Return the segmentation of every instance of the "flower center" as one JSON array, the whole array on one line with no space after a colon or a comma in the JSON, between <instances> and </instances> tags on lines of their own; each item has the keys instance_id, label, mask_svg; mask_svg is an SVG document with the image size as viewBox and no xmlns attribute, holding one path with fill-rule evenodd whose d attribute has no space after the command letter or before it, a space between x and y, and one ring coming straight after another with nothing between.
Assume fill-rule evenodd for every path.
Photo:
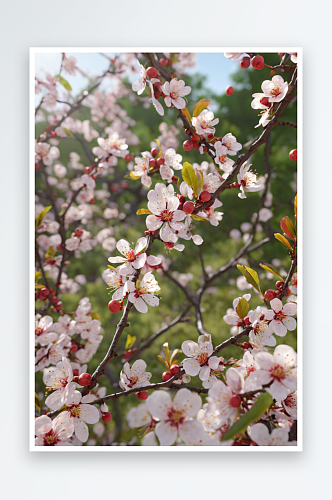
<instances>
[{"instance_id":1,"label":"flower center","mask_svg":"<svg viewBox=\"0 0 332 500\"><path fill-rule=\"evenodd\" d=\"M68 377L64 377L59 379L59 384L60 382L61 387L66 387L68 383Z\"/></svg>"},{"instance_id":2,"label":"flower center","mask_svg":"<svg viewBox=\"0 0 332 500\"><path fill-rule=\"evenodd\" d=\"M174 91L170 92L170 97L174 100L176 100L179 96L179 92L177 91Z\"/></svg>"},{"instance_id":3,"label":"flower center","mask_svg":"<svg viewBox=\"0 0 332 500\"><path fill-rule=\"evenodd\" d=\"M139 378L138 376L133 376L130 381L130 384L128 384L132 387L135 385Z\"/></svg>"},{"instance_id":4,"label":"flower center","mask_svg":"<svg viewBox=\"0 0 332 500\"><path fill-rule=\"evenodd\" d=\"M136 256L133 250L129 250L129 253L128 251L126 258L127 256L128 261L131 262L135 261L136 257Z\"/></svg>"},{"instance_id":5,"label":"flower center","mask_svg":"<svg viewBox=\"0 0 332 500\"><path fill-rule=\"evenodd\" d=\"M69 411L71 412L71 416L75 417L79 417L80 416L80 412L79 405L73 405L69 407L68 410Z\"/></svg>"},{"instance_id":6,"label":"flower center","mask_svg":"<svg viewBox=\"0 0 332 500\"><path fill-rule=\"evenodd\" d=\"M57 443L58 439L56 434L55 434L53 429L52 429L47 433L45 434L44 439L44 446L53 446Z\"/></svg>"},{"instance_id":7,"label":"flower center","mask_svg":"<svg viewBox=\"0 0 332 500\"><path fill-rule=\"evenodd\" d=\"M196 357L197 362L202 366L206 364L208 360L208 356L207 353L203 353L205 352L201 353Z\"/></svg>"},{"instance_id":8,"label":"flower center","mask_svg":"<svg viewBox=\"0 0 332 500\"><path fill-rule=\"evenodd\" d=\"M249 376L249 374L255 371L255 368L252 366L251 366L247 368L247 376Z\"/></svg>"},{"instance_id":9,"label":"flower center","mask_svg":"<svg viewBox=\"0 0 332 500\"><path fill-rule=\"evenodd\" d=\"M181 424L182 424L184 420L184 415L183 417L184 410L177 410L173 408L169 409L167 414L168 418L168 422L173 426L178 427L180 423Z\"/></svg>"},{"instance_id":10,"label":"flower center","mask_svg":"<svg viewBox=\"0 0 332 500\"><path fill-rule=\"evenodd\" d=\"M285 314L281 311L277 312L279 313L275 313L274 318L276 321L280 321L282 322L286 317L287 319L287 315Z\"/></svg>"},{"instance_id":11,"label":"flower center","mask_svg":"<svg viewBox=\"0 0 332 500\"><path fill-rule=\"evenodd\" d=\"M270 95L273 97L277 97L281 92L279 88L280 87L274 86L270 89Z\"/></svg>"},{"instance_id":12,"label":"flower center","mask_svg":"<svg viewBox=\"0 0 332 500\"><path fill-rule=\"evenodd\" d=\"M43 328L39 328L41 327L35 329L35 335L38 336L39 336L44 333L44 332Z\"/></svg>"},{"instance_id":13,"label":"flower center","mask_svg":"<svg viewBox=\"0 0 332 500\"><path fill-rule=\"evenodd\" d=\"M271 369L271 375L276 379L284 379L286 375L285 369L279 365L277 365Z\"/></svg>"},{"instance_id":14,"label":"flower center","mask_svg":"<svg viewBox=\"0 0 332 500\"><path fill-rule=\"evenodd\" d=\"M160 216L161 220L165 222L168 222L172 220L172 216L173 216L172 212L170 212L166 210L162 212Z\"/></svg>"}]
</instances>

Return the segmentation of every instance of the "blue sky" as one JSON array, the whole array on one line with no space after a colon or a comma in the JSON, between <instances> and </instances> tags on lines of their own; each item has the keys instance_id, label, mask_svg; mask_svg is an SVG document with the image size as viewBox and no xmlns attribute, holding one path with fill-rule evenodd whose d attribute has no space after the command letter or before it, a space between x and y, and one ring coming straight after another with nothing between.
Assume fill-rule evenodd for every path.
<instances>
[{"instance_id":1,"label":"blue sky","mask_svg":"<svg viewBox=\"0 0 332 500\"><path fill-rule=\"evenodd\" d=\"M212 90L219 93L227 87L230 83L230 76L238 67L240 63L229 60L221 53L196 53L196 66L188 70L188 74L198 72L207 76L207 80L206 85ZM98 53L69 53L68 51L67 56L74 55L77 59L77 65L84 71L96 75L102 74L108 65L108 60ZM41 69L54 75L58 73L61 62L61 53L35 53L36 67L36 74L38 75ZM79 74L74 77L64 73L63 75L70 83L75 94L86 87L86 78Z\"/></svg>"}]
</instances>

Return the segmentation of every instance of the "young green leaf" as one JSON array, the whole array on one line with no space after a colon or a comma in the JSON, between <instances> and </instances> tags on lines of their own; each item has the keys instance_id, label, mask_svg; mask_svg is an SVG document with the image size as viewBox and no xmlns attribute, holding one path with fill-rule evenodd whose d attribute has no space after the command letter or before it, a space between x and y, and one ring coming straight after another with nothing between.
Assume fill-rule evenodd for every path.
<instances>
[{"instance_id":1,"label":"young green leaf","mask_svg":"<svg viewBox=\"0 0 332 500\"><path fill-rule=\"evenodd\" d=\"M39 227L43 219L48 212L52 207L51 206L47 206L37 215L36 220L36 230Z\"/></svg>"},{"instance_id":2,"label":"young green leaf","mask_svg":"<svg viewBox=\"0 0 332 500\"><path fill-rule=\"evenodd\" d=\"M275 267L270 264L265 265L263 264L259 264L263 269L276 276L280 277L283 282L284 280L284 279L279 273Z\"/></svg>"},{"instance_id":3,"label":"young green leaf","mask_svg":"<svg viewBox=\"0 0 332 500\"><path fill-rule=\"evenodd\" d=\"M238 315L242 320L248 315L249 309L249 302L243 297L241 298L240 298L236 307L236 311Z\"/></svg>"},{"instance_id":4,"label":"young green leaf","mask_svg":"<svg viewBox=\"0 0 332 500\"><path fill-rule=\"evenodd\" d=\"M136 340L136 336L131 336L128 332L125 346L125 350L128 350L132 348Z\"/></svg>"},{"instance_id":5,"label":"young green leaf","mask_svg":"<svg viewBox=\"0 0 332 500\"><path fill-rule=\"evenodd\" d=\"M292 247L288 240L282 235L279 233L275 233L274 235L276 239L282 243L284 245L291 251L292 251Z\"/></svg>"},{"instance_id":6,"label":"young green leaf","mask_svg":"<svg viewBox=\"0 0 332 500\"><path fill-rule=\"evenodd\" d=\"M149 215L153 213L147 209L141 208L142 209L138 209L136 213L138 215L142 215L144 214Z\"/></svg>"},{"instance_id":7,"label":"young green leaf","mask_svg":"<svg viewBox=\"0 0 332 500\"><path fill-rule=\"evenodd\" d=\"M61 76L59 78L59 82L66 90L71 91L72 89L71 85L69 83L66 79Z\"/></svg>"},{"instance_id":8,"label":"young green leaf","mask_svg":"<svg viewBox=\"0 0 332 500\"><path fill-rule=\"evenodd\" d=\"M273 399L271 395L267 392L260 394L255 402L249 411L245 414L230 427L226 432L221 440L222 441L233 439L236 435L244 433L249 425L255 422L268 410L272 403Z\"/></svg>"},{"instance_id":9,"label":"young green leaf","mask_svg":"<svg viewBox=\"0 0 332 500\"><path fill-rule=\"evenodd\" d=\"M186 162L183 165L182 171L182 175L183 179L189 187L190 186L193 190L196 197L198 194L198 180L194 169L190 163Z\"/></svg>"},{"instance_id":10,"label":"young green leaf","mask_svg":"<svg viewBox=\"0 0 332 500\"><path fill-rule=\"evenodd\" d=\"M210 100L208 99L202 99L196 103L194 108L193 115L195 117L196 117L210 104Z\"/></svg>"}]
</instances>

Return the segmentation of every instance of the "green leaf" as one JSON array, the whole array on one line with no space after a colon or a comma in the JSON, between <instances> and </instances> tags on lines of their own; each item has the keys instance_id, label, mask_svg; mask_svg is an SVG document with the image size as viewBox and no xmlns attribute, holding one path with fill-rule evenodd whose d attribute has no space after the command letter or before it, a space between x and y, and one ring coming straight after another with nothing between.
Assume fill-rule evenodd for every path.
<instances>
[{"instance_id":1,"label":"green leaf","mask_svg":"<svg viewBox=\"0 0 332 500\"><path fill-rule=\"evenodd\" d=\"M246 279L249 284L251 284L263 297L263 293L262 291L257 273L252 269L246 266L246 267L243 266L238 264L237 267L238 269L243 275Z\"/></svg>"},{"instance_id":2,"label":"green leaf","mask_svg":"<svg viewBox=\"0 0 332 500\"><path fill-rule=\"evenodd\" d=\"M270 264L266 265L262 264L259 264L263 269L271 273L276 276L280 277L283 282L284 280L284 279L279 273L275 267Z\"/></svg>"},{"instance_id":3,"label":"green leaf","mask_svg":"<svg viewBox=\"0 0 332 500\"><path fill-rule=\"evenodd\" d=\"M56 254L57 250L54 250L52 245L48 249L46 255L45 253L45 258L49 258L53 257Z\"/></svg>"},{"instance_id":4,"label":"green leaf","mask_svg":"<svg viewBox=\"0 0 332 500\"><path fill-rule=\"evenodd\" d=\"M136 214L139 215L140 215L144 214L149 215L153 213L147 209L142 208L138 210L137 210Z\"/></svg>"},{"instance_id":5,"label":"green leaf","mask_svg":"<svg viewBox=\"0 0 332 500\"><path fill-rule=\"evenodd\" d=\"M71 91L72 89L71 85L69 83L66 79L61 76L59 78L59 82L66 90Z\"/></svg>"},{"instance_id":6,"label":"green leaf","mask_svg":"<svg viewBox=\"0 0 332 500\"><path fill-rule=\"evenodd\" d=\"M275 233L274 235L276 239L282 243L284 245L291 251L292 251L292 247L288 240L282 235L279 233Z\"/></svg>"},{"instance_id":7,"label":"green leaf","mask_svg":"<svg viewBox=\"0 0 332 500\"><path fill-rule=\"evenodd\" d=\"M37 271L36 273L35 271L35 283L37 283L41 277L41 272Z\"/></svg>"},{"instance_id":8,"label":"green leaf","mask_svg":"<svg viewBox=\"0 0 332 500\"><path fill-rule=\"evenodd\" d=\"M133 172L130 172L129 176L126 175L125 178L130 178L134 180L136 180L140 179L140 176L135 176Z\"/></svg>"},{"instance_id":9,"label":"green leaf","mask_svg":"<svg viewBox=\"0 0 332 500\"><path fill-rule=\"evenodd\" d=\"M249 303L244 297L240 298L238 303L236 307L236 311L238 315L241 319L244 319L247 315L249 311Z\"/></svg>"},{"instance_id":10,"label":"green leaf","mask_svg":"<svg viewBox=\"0 0 332 500\"><path fill-rule=\"evenodd\" d=\"M48 211L53 207L50 206L46 207L40 212L36 218L36 230L39 227L43 219L48 212Z\"/></svg>"},{"instance_id":11,"label":"green leaf","mask_svg":"<svg viewBox=\"0 0 332 500\"><path fill-rule=\"evenodd\" d=\"M195 196L199 195L198 194L198 181L195 170L194 169L190 163L186 162L183 165L182 171L182 175L183 179L186 183L188 185L193 189Z\"/></svg>"},{"instance_id":12,"label":"green leaf","mask_svg":"<svg viewBox=\"0 0 332 500\"><path fill-rule=\"evenodd\" d=\"M165 342L163 345L166 360L169 364L170 360L170 352L168 342Z\"/></svg>"},{"instance_id":13,"label":"green leaf","mask_svg":"<svg viewBox=\"0 0 332 500\"><path fill-rule=\"evenodd\" d=\"M210 100L208 99L202 99L196 103L194 108L193 115L195 117L196 117L210 104Z\"/></svg>"},{"instance_id":14,"label":"green leaf","mask_svg":"<svg viewBox=\"0 0 332 500\"><path fill-rule=\"evenodd\" d=\"M201 221L208 221L209 219L207 218L203 218L196 215L191 214L191 216L194 220Z\"/></svg>"},{"instance_id":15,"label":"green leaf","mask_svg":"<svg viewBox=\"0 0 332 500\"><path fill-rule=\"evenodd\" d=\"M272 403L273 399L271 395L267 392L260 394L254 404L249 411L233 424L224 435L221 441L225 441L231 439L233 439L236 435L244 433L249 425L255 422L268 410Z\"/></svg>"},{"instance_id":16,"label":"green leaf","mask_svg":"<svg viewBox=\"0 0 332 500\"><path fill-rule=\"evenodd\" d=\"M125 346L125 350L128 350L132 348L136 340L136 336L132 336L129 334L127 334L127 338Z\"/></svg>"},{"instance_id":17,"label":"green leaf","mask_svg":"<svg viewBox=\"0 0 332 500\"><path fill-rule=\"evenodd\" d=\"M65 132L67 135L67 136L72 137L74 137L72 132L68 129L64 127L62 127Z\"/></svg>"},{"instance_id":18,"label":"green leaf","mask_svg":"<svg viewBox=\"0 0 332 500\"><path fill-rule=\"evenodd\" d=\"M41 403L39 398L36 392L35 395L35 406L39 414L40 414L41 410Z\"/></svg>"},{"instance_id":19,"label":"green leaf","mask_svg":"<svg viewBox=\"0 0 332 500\"><path fill-rule=\"evenodd\" d=\"M169 367L170 368L162 357L163 356L159 355L157 357L158 359L163 365L165 367L167 371L169 371Z\"/></svg>"},{"instance_id":20,"label":"green leaf","mask_svg":"<svg viewBox=\"0 0 332 500\"><path fill-rule=\"evenodd\" d=\"M199 169L197 173L198 181L198 190L200 191L202 188L204 183L204 179L203 172L200 170Z\"/></svg>"},{"instance_id":21,"label":"green leaf","mask_svg":"<svg viewBox=\"0 0 332 500\"><path fill-rule=\"evenodd\" d=\"M187 108L185 107L181 109L181 111L189 123L190 125L191 123L191 116Z\"/></svg>"},{"instance_id":22,"label":"green leaf","mask_svg":"<svg viewBox=\"0 0 332 500\"><path fill-rule=\"evenodd\" d=\"M94 312L93 312L91 316L92 319L95 319L100 320L100 317L98 313Z\"/></svg>"}]
</instances>

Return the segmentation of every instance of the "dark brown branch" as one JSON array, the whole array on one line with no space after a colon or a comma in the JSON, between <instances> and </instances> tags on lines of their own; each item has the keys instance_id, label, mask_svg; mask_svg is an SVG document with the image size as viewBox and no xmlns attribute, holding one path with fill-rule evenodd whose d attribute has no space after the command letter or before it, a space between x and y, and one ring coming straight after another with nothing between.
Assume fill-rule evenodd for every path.
<instances>
[{"instance_id":1,"label":"dark brown branch","mask_svg":"<svg viewBox=\"0 0 332 500\"><path fill-rule=\"evenodd\" d=\"M236 335L228 339L215 348L211 356L215 355L220 351L231 345L232 345L236 344L239 339L244 336L248 335L252 328L253 327L249 326L242 331Z\"/></svg>"},{"instance_id":2,"label":"dark brown branch","mask_svg":"<svg viewBox=\"0 0 332 500\"><path fill-rule=\"evenodd\" d=\"M281 289L281 292L279 296L278 294L278 297L281 301L283 297L284 297L287 290L292 277L295 272L297 265L297 258L296 256L292 262L291 266L285 281Z\"/></svg>"},{"instance_id":3,"label":"dark brown branch","mask_svg":"<svg viewBox=\"0 0 332 500\"><path fill-rule=\"evenodd\" d=\"M113 339L109 348L106 355L97 368L93 374L92 379L90 385L83 388L82 391L82 396L88 394L91 389L95 387L100 376L104 374L106 366L110 360L117 356L116 349L117 345L119 341L123 331L128 324L127 321L130 310L134 304L127 299L127 302L121 319L117 326ZM150 250L152 244L154 240L154 236L150 234L149 241L147 247L145 251L149 255ZM140 274L140 270L135 270L132 282L133 281L136 284Z\"/></svg>"},{"instance_id":4,"label":"dark brown branch","mask_svg":"<svg viewBox=\"0 0 332 500\"><path fill-rule=\"evenodd\" d=\"M297 124L291 123L293 122L285 121L279 121L275 124L278 126L280 125L281 126L287 126L295 128L297 128Z\"/></svg>"},{"instance_id":5,"label":"dark brown branch","mask_svg":"<svg viewBox=\"0 0 332 500\"><path fill-rule=\"evenodd\" d=\"M192 306L192 304L189 304L180 315L179 315L167 325L166 325L158 330L155 334L148 338L133 354L130 358L130 359L137 358L137 357L142 351L151 346L154 341L167 331L177 324L181 322L185 322L189 321L189 318L185 317L189 310Z\"/></svg>"}]
</instances>

